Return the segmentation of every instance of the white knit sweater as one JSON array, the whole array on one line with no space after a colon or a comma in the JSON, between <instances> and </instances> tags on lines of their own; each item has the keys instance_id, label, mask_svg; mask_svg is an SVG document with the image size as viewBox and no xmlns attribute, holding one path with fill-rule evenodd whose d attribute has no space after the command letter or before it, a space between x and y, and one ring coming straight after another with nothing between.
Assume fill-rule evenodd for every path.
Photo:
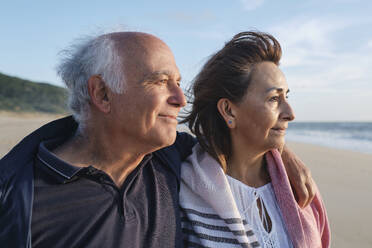
<instances>
[{"instance_id":1,"label":"white knit sweater","mask_svg":"<svg viewBox=\"0 0 372 248\"><path fill-rule=\"evenodd\" d=\"M271 182L258 188L253 188L229 176L227 176L228 181L236 203L242 217L246 219L248 223L252 226L253 230L257 237L261 246L264 248L291 248L293 247L289 236L279 207L275 195ZM258 202L264 207L265 211L259 211Z\"/></svg>"},{"instance_id":2,"label":"white knit sweater","mask_svg":"<svg viewBox=\"0 0 372 248\"><path fill-rule=\"evenodd\" d=\"M218 162L200 148L197 144L193 149L193 152L182 165L181 172L180 205L183 210L182 227L185 234L185 241L186 247L260 247L256 237L247 221L240 214L226 176ZM280 155L277 150L272 150L265 155L270 176L277 203L280 208L285 225L293 247L299 248L330 247L330 232L328 220L325 208L317 188L312 202L306 207L302 209L298 206L294 196Z\"/></svg>"},{"instance_id":3,"label":"white knit sweater","mask_svg":"<svg viewBox=\"0 0 372 248\"><path fill-rule=\"evenodd\" d=\"M256 237L247 221L242 218L236 205L226 177L220 165L197 144L193 149L193 154L182 164L181 171L180 203L182 215L182 229L185 235L184 243L186 247L211 247L215 248L226 247L260 247Z\"/></svg>"}]
</instances>

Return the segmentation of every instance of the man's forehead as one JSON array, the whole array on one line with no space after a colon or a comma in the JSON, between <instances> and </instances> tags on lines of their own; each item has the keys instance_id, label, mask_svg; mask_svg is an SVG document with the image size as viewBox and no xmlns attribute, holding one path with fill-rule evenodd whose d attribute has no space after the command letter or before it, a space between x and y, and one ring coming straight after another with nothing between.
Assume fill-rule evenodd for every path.
<instances>
[{"instance_id":1,"label":"man's forehead","mask_svg":"<svg viewBox=\"0 0 372 248\"><path fill-rule=\"evenodd\" d=\"M160 60L164 59L174 59L174 55L168 46L162 41L156 37L151 35L141 33L140 35L136 34L128 37L130 38L122 38L115 40L115 47L123 63L127 65L135 65L137 68L143 66L147 66L144 64L154 64L153 66L159 63Z\"/></svg>"},{"instance_id":2,"label":"man's forehead","mask_svg":"<svg viewBox=\"0 0 372 248\"><path fill-rule=\"evenodd\" d=\"M136 42L150 40L157 40L161 41L159 38L153 35L148 33L138 32L112 32L114 33L109 33L102 36L107 36L116 41L123 42Z\"/></svg>"},{"instance_id":3,"label":"man's forehead","mask_svg":"<svg viewBox=\"0 0 372 248\"><path fill-rule=\"evenodd\" d=\"M147 33L135 32L121 32L115 33L106 34L114 41L116 49L120 52L122 52L131 54L136 53L145 53L151 50L155 47L159 47L168 48L168 47L162 40L155 36Z\"/></svg>"},{"instance_id":4,"label":"man's forehead","mask_svg":"<svg viewBox=\"0 0 372 248\"><path fill-rule=\"evenodd\" d=\"M109 35L113 38L117 52L120 57L124 72L128 76L132 78L137 82L139 81L155 79L161 76L166 76L176 80L180 80L180 74L177 66L174 60L174 56L170 48L160 39L150 34L135 32L124 32L120 33L113 33Z\"/></svg>"},{"instance_id":5,"label":"man's forehead","mask_svg":"<svg viewBox=\"0 0 372 248\"><path fill-rule=\"evenodd\" d=\"M145 79L149 79L156 78L162 76L166 76L174 78L177 80L181 80L181 76L178 70L177 71L163 70L158 70L160 71L155 71L145 76Z\"/></svg>"}]
</instances>

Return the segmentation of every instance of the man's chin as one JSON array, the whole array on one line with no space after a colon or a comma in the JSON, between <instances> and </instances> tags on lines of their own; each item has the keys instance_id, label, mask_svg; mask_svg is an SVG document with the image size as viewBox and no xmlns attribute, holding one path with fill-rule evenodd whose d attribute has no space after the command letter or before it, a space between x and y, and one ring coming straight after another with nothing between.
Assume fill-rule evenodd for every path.
<instances>
[{"instance_id":1,"label":"man's chin","mask_svg":"<svg viewBox=\"0 0 372 248\"><path fill-rule=\"evenodd\" d=\"M176 131L175 131L171 134L169 134L169 137L168 137L166 146L170 146L174 144L176 139Z\"/></svg>"},{"instance_id":2,"label":"man's chin","mask_svg":"<svg viewBox=\"0 0 372 248\"><path fill-rule=\"evenodd\" d=\"M164 129L163 132L158 133L157 136L159 142L159 146L162 148L167 147L173 145L176 139L177 133L176 134L176 129Z\"/></svg>"}]
</instances>

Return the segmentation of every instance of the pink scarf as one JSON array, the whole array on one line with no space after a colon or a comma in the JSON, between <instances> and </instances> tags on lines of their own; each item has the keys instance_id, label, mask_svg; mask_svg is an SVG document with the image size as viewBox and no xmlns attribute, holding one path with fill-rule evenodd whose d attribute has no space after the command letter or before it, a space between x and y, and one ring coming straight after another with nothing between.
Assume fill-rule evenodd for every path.
<instances>
[{"instance_id":1,"label":"pink scarf","mask_svg":"<svg viewBox=\"0 0 372 248\"><path fill-rule=\"evenodd\" d=\"M283 216L288 232L294 246L300 248L317 248L319 247L326 248L330 247L330 230L325 208L318 190L317 188L315 197L309 206L303 209L300 208L297 203L294 196L282 161L280 153L276 150L266 153L266 158L271 179L275 194Z\"/></svg>"}]
</instances>

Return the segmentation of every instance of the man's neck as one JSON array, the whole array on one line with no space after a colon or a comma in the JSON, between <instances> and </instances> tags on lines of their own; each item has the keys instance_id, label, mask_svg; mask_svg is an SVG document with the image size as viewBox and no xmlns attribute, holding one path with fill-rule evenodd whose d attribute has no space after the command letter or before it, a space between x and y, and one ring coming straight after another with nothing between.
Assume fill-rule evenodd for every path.
<instances>
[{"instance_id":1,"label":"man's neck","mask_svg":"<svg viewBox=\"0 0 372 248\"><path fill-rule=\"evenodd\" d=\"M96 168L106 172L112 179L116 185L120 187L128 176L140 163L146 154L145 152L136 151L133 146L122 141L120 144L115 144L115 139L111 139L108 137L104 137L95 134L103 133L105 132L91 132L85 129L83 133L79 129L76 134L70 139L52 151L59 158L72 165L79 167L86 167L92 165Z\"/></svg>"}]
</instances>

